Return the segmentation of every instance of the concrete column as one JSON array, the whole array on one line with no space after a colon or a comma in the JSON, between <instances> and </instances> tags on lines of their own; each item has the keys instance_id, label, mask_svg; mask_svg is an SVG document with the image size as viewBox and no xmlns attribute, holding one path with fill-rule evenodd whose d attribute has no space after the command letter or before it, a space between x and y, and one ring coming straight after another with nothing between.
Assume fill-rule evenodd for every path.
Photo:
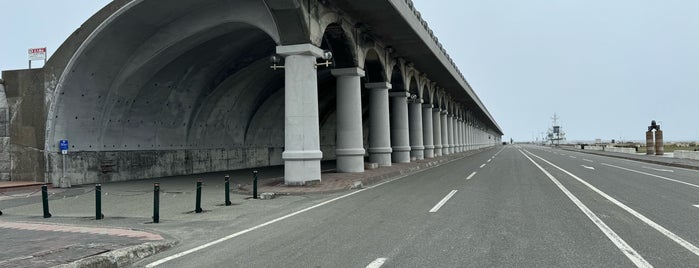
<instances>
[{"instance_id":1,"label":"concrete column","mask_svg":"<svg viewBox=\"0 0 699 268\"><path fill-rule=\"evenodd\" d=\"M365 151L363 147L363 134L360 79L365 75L364 69L356 68L345 68L343 69L334 69L330 72L337 78L337 103L336 101L337 113L336 148L336 166L337 172L344 173L351 173L364 172L364 157Z\"/></svg>"},{"instance_id":2,"label":"concrete column","mask_svg":"<svg viewBox=\"0 0 699 268\"><path fill-rule=\"evenodd\" d=\"M414 157L418 160L424 159L424 151L425 149L423 141L423 127L422 104L422 100L416 99L409 102L409 128L410 130L409 135L411 151L409 156Z\"/></svg>"},{"instance_id":3,"label":"concrete column","mask_svg":"<svg viewBox=\"0 0 699 268\"><path fill-rule=\"evenodd\" d=\"M463 152L463 144L462 133L463 135L462 123L461 118L457 118L456 121L456 140L458 145L457 148L457 152Z\"/></svg>"},{"instance_id":4,"label":"concrete column","mask_svg":"<svg viewBox=\"0 0 699 268\"><path fill-rule=\"evenodd\" d=\"M433 105L431 104L423 104L422 109L423 117L422 115L423 122L422 120L423 126L423 144L425 148L424 151L424 158L434 158L434 151L435 145L434 147L432 111Z\"/></svg>"},{"instance_id":5,"label":"concrete column","mask_svg":"<svg viewBox=\"0 0 699 268\"><path fill-rule=\"evenodd\" d=\"M454 117L452 113L451 113L447 115L447 127L448 131L447 134L449 146L449 154L454 154L456 145L454 139Z\"/></svg>"},{"instance_id":6,"label":"concrete column","mask_svg":"<svg viewBox=\"0 0 699 268\"><path fill-rule=\"evenodd\" d=\"M445 110L441 112L441 128L442 148L442 154L444 155L448 155L450 154L449 150L450 146L448 135L449 132L448 127L447 116L448 112Z\"/></svg>"},{"instance_id":7,"label":"concrete column","mask_svg":"<svg viewBox=\"0 0 699 268\"><path fill-rule=\"evenodd\" d=\"M397 163L410 163L410 153L411 149L410 145L409 134L408 105L407 101L410 93L404 92L390 92L391 102L391 119L390 121L391 131L390 135L393 152L392 153L392 162Z\"/></svg>"},{"instance_id":8,"label":"concrete column","mask_svg":"<svg viewBox=\"0 0 699 268\"><path fill-rule=\"evenodd\" d=\"M434 149L434 153L435 157L438 157L443 155L442 139L441 130L441 110L438 108L433 108L432 112L433 126Z\"/></svg>"},{"instance_id":9,"label":"concrete column","mask_svg":"<svg viewBox=\"0 0 699 268\"><path fill-rule=\"evenodd\" d=\"M323 158L320 149L317 83L316 58L322 57L323 51L319 48L311 44L299 44L301 45L280 46L276 48L278 54L285 57L285 150L282 155L284 162L284 179L286 185L303 185L309 182L321 180L320 160Z\"/></svg>"},{"instance_id":10,"label":"concrete column","mask_svg":"<svg viewBox=\"0 0 699 268\"><path fill-rule=\"evenodd\" d=\"M384 82L379 83L369 83L364 85L369 91L369 146L368 150L369 154L369 162L376 163L380 166L391 166L391 154L392 152L390 136L389 103L388 96L388 90L391 89L391 84Z\"/></svg>"}]
</instances>

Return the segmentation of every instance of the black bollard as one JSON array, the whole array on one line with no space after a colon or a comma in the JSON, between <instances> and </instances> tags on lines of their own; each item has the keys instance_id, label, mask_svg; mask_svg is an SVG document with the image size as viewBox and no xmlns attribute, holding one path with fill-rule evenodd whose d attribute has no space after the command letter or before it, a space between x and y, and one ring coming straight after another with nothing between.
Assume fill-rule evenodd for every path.
<instances>
[{"instance_id":1,"label":"black bollard","mask_svg":"<svg viewBox=\"0 0 699 268\"><path fill-rule=\"evenodd\" d=\"M96 206L94 207L96 208L95 213L95 219L98 220L104 219L104 215L102 214L101 207L101 192L102 192L101 188L101 184L96 184L95 189Z\"/></svg>"},{"instance_id":2,"label":"black bollard","mask_svg":"<svg viewBox=\"0 0 699 268\"><path fill-rule=\"evenodd\" d=\"M42 194L43 212L43 217L45 218L49 218L52 216L49 212L48 196L47 185L43 185L42 188Z\"/></svg>"},{"instance_id":3,"label":"black bollard","mask_svg":"<svg viewBox=\"0 0 699 268\"><path fill-rule=\"evenodd\" d=\"M196 196L195 213L200 213L203 211L201 207L201 196L202 180L200 177L198 180L197 178L196 191Z\"/></svg>"},{"instance_id":4,"label":"black bollard","mask_svg":"<svg viewBox=\"0 0 699 268\"><path fill-rule=\"evenodd\" d=\"M231 176L227 175L225 177L225 206L231 206L232 204L230 200L230 177Z\"/></svg>"},{"instance_id":5,"label":"black bollard","mask_svg":"<svg viewBox=\"0 0 699 268\"><path fill-rule=\"evenodd\" d=\"M258 172L259 171L255 170L253 172L254 177L253 184L253 199L258 199L257 191L258 185L258 178L257 176Z\"/></svg>"},{"instance_id":6,"label":"black bollard","mask_svg":"<svg viewBox=\"0 0 699 268\"><path fill-rule=\"evenodd\" d=\"M153 223L159 223L159 197L160 187L159 183L154 183L154 202L153 215L152 220L153 218Z\"/></svg>"}]
</instances>

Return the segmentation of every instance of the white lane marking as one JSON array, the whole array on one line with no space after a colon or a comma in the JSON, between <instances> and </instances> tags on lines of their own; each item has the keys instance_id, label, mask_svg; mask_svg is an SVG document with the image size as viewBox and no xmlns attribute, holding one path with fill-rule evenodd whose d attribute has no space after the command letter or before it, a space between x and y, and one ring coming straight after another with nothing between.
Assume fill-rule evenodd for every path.
<instances>
[{"instance_id":1,"label":"white lane marking","mask_svg":"<svg viewBox=\"0 0 699 268\"><path fill-rule=\"evenodd\" d=\"M592 185L566 170L565 170L546 160L532 153L527 151L530 154L565 173L572 177L589 188L613 203L639 219L656 230L696 255L699 256L699 248L668 230L662 226L654 222L648 218L636 211L598 189Z\"/></svg>"},{"instance_id":2,"label":"white lane marking","mask_svg":"<svg viewBox=\"0 0 699 268\"><path fill-rule=\"evenodd\" d=\"M379 258L375 260L365 267L368 268L378 268L380 267L386 262L387 258Z\"/></svg>"},{"instance_id":3,"label":"white lane marking","mask_svg":"<svg viewBox=\"0 0 699 268\"><path fill-rule=\"evenodd\" d=\"M431 213L437 212L457 191L458 190L453 190L448 194L438 203L430 210L428 211Z\"/></svg>"},{"instance_id":4,"label":"white lane marking","mask_svg":"<svg viewBox=\"0 0 699 268\"><path fill-rule=\"evenodd\" d=\"M471 179L475 176L477 172L472 172L466 179L466 180L470 180Z\"/></svg>"},{"instance_id":5,"label":"white lane marking","mask_svg":"<svg viewBox=\"0 0 699 268\"><path fill-rule=\"evenodd\" d=\"M692 205L695 207L699 208L699 205Z\"/></svg>"},{"instance_id":6,"label":"white lane marking","mask_svg":"<svg viewBox=\"0 0 699 268\"><path fill-rule=\"evenodd\" d=\"M607 236L622 253L638 267L653 267L644 258L629 245L594 213L554 177L547 171L526 154L520 150L520 152L545 174L585 215ZM527 151L530 154L535 155Z\"/></svg>"},{"instance_id":7,"label":"white lane marking","mask_svg":"<svg viewBox=\"0 0 699 268\"><path fill-rule=\"evenodd\" d=\"M674 173L674 170L666 169L662 169L654 168L646 166L642 166L642 168L650 169L652 170L666 172Z\"/></svg>"},{"instance_id":8,"label":"white lane marking","mask_svg":"<svg viewBox=\"0 0 699 268\"><path fill-rule=\"evenodd\" d=\"M582 165L581 166L587 169L595 170L595 168L590 166Z\"/></svg>"},{"instance_id":9,"label":"white lane marking","mask_svg":"<svg viewBox=\"0 0 699 268\"><path fill-rule=\"evenodd\" d=\"M492 159L488 159L487 161L488 163L492 161Z\"/></svg>"},{"instance_id":10,"label":"white lane marking","mask_svg":"<svg viewBox=\"0 0 699 268\"><path fill-rule=\"evenodd\" d=\"M645 175L646 175L658 178L665 180L679 183L683 184L697 188L699 188L699 185L697 185L678 180L673 179L653 174L626 168L613 165L604 163L600 163L603 165L620 169Z\"/></svg>"},{"instance_id":11,"label":"white lane marking","mask_svg":"<svg viewBox=\"0 0 699 268\"><path fill-rule=\"evenodd\" d=\"M584 157L582 160L587 162L594 163L594 161L588 159L584 159Z\"/></svg>"},{"instance_id":12,"label":"white lane marking","mask_svg":"<svg viewBox=\"0 0 699 268\"><path fill-rule=\"evenodd\" d=\"M568 156L571 158L576 159L577 157L570 155L572 156Z\"/></svg>"},{"instance_id":13,"label":"white lane marking","mask_svg":"<svg viewBox=\"0 0 699 268\"><path fill-rule=\"evenodd\" d=\"M483 164L479 167L482 168L486 166L486 164Z\"/></svg>"},{"instance_id":14,"label":"white lane marking","mask_svg":"<svg viewBox=\"0 0 699 268\"><path fill-rule=\"evenodd\" d=\"M153 262L145 266L149 268L157 266L169 261L176 259L226 241L250 232L272 224L311 210L331 203L345 198L362 192L371 189L381 186L388 183L396 181L417 173L412 173L401 176L394 179L361 189L335 198L289 214L244 230L235 233L197 247L187 250Z\"/></svg>"},{"instance_id":15,"label":"white lane marking","mask_svg":"<svg viewBox=\"0 0 699 268\"><path fill-rule=\"evenodd\" d=\"M565 156L567 155L562 153L559 155Z\"/></svg>"}]
</instances>

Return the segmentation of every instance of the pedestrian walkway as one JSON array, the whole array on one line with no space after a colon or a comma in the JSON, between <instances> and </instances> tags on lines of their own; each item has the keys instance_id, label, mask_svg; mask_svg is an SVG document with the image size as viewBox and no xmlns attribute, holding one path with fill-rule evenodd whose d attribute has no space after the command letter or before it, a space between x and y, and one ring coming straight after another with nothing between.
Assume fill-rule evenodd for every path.
<instances>
[{"instance_id":1,"label":"pedestrian walkway","mask_svg":"<svg viewBox=\"0 0 699 268\"><path fill-rule=\"evenodd\" d=\"M283 178L283 166L268 167L193 175L120 182L106 182L101 184L101 210L105 220L96 220L96 203L95 185L80 185L69 188L49 188L47 195L51 218L43 219L42 214L42 195L40 187L43 183L27 184L35 188L13 187L19 183L8 184L0 194L0 211L5 212L0 218L0 238L4 245L18 245L0 255L0 267L43 267L70 262L89 256L94 256L82 261L88 266L98 258L105 260L104 254L121 251L124 256L133 256L125 247L135 250L152 249L152 254L170 247L176 242L170 238L163 239L161 232L168 232L191 222L197 225L221 222L240 221L271 209L286 206L303 199L308 195L327 194L365 187L385 180L466 157L490 149L482 149L435 158L367 170L362 173L335 173L334 162L323 162L321 166L323 171L321 182L305 186L285 186ZM258 177L258 193L273 193L282 199L272 202L252 200L253 173L255 169ZM152 224L154 204L154 183L159 183L159 204L160 224ZM204 213L194 214L197 179L203 180L201 203ZM230 198L233 206L224 206L225 175L230 176Z\"/></svg>"}]
</instances>

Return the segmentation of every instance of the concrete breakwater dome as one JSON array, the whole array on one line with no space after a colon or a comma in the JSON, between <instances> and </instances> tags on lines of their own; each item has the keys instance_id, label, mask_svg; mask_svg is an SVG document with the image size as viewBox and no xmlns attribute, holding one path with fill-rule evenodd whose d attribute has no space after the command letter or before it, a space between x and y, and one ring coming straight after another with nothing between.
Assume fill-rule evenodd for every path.
<instances>
[{"instance_id":1,"label":"concrete breakwater dome","mask_svg":"<svg viewBox=\"0 0 699 268\"><path fill-rule=\"evenodd\" d=\"M212 172L275 165L285 165L285 184L300 185L320 180L320 160L337 160L337 172L363 172L365 161L385 166L493 146L501 142L502 131L409 0L185 0L164 2L152 0L115 0L94 15L72 34L41 69L4 71L0 88L5 96L7 140L4 152L10 154L11 165L0 165L12 180L46 181L58 185L82 184ZM69 140L69 153L61 155L59 140ZM270 68L272 55L277 55L281 68ZM318 65L326 59L330 60L330 66Z\"/></svg>"}]
</instances>

